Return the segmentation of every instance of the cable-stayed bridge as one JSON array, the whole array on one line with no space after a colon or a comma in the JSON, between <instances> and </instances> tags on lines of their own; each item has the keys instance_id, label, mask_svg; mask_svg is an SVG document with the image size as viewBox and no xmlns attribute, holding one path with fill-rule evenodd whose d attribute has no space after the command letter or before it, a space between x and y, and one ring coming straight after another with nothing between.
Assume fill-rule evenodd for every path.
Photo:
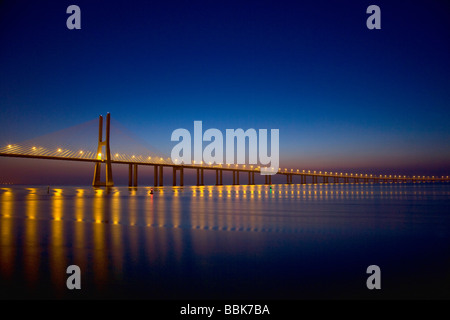
<instances>
[{"instance_id":1,"label":"cable-stayed bridge","mask_svg":"<svg viewBox=\"0 0 450 320\"><path fill-rule=\"evenodd\" d=\"M205 170L215 171L215 185L223 185L223 172L232 173L232 185L239 185L241 175L248 176L248 185L255 185L255 173L261 174L261 166L229 164L209 164L205 163L181 164L174 163L170 158L165 158L141 148L140 152L112 152L110 142L111 121L109 112L106 117L105 135L103 138L103 117L99 116L98 139L91 137L86 137L91 143L90 147L84 148L69 146L62 137L55 135L47 143L45 147L33 140L18 144L11 144L0 147L0 157L7 157L69 161L93 162L94 166L93 186L114 186L112 165L128 165L128 186L138 186L138 166L154 166L154 187L164 186L164 168L172 169L173 173L172 178L173 185L177 186L177 172L179 176L179 185L184 186L184 170L196 170L196 186L204 186L204 174ZM300 180L296 183L306 184L309 180L310 183L319 183L319 178L324 183L357 183L362 182L367 183L436 182L449 182L449 176L416 176L394 175L378 175L357 173L327 172L288 168L279 168L275 174L286 176L286 184L294 184L294 177ZM265 184L272 184L272 175L265 175ZM102 164L105 168L104 180L101 176Z\"/></svg>"}]
</instances>

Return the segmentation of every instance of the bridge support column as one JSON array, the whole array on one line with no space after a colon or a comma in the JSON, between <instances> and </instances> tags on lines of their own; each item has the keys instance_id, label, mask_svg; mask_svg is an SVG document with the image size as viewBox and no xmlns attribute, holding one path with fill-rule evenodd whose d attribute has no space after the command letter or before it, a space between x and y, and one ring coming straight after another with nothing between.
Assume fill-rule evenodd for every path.
<instances>
[{"instance_id":1,"label":"bridge support column","mask_svg":"<svg viewBox=\"0 0 450 320\"><path fill-rule=\"evenodd\" d=\"M204 169L201 169L201 186L204 186Z\"/></svg>"},{"instance_id":2,"label":"bridge support column","mask_svg":"<svg viewBox=\"0 0 450 320\"><path fill-rule=\"evenodd\" d=\"M128 186L131 187L132 185L132 164L129 164L128 179Z\"/></svg>"},{"instance_id":3,"label":"bridge support column","mask_svg":"<svg viewBox=\"0 0 450 320\"><path fill-rule=\"evenodd\" d=\"M163 186L163 167L161 164L159 167L159 186Z\"/></svg>"},{"instance_id":4,"label":"bridge support column","mask_svg":"<svg viewBox=\"0 0 450 320\"><path fill-rule=\"evenodd\" d=\"M154 165L154 187L157 187L158 185L158 166L156 165Z\"/></svg>"},{"instance_id":5,"label":"bridge support column","mask_svg":"<svg viewBox=\"0 0 450 320\"><path fill-rule=\"evenodd\" d=\"M196 185L199 186L200 185L199 182L199 170L197 167L196 172Z\"/></svg>"},{"instance_id":6,"label":"bridge support column","mask_svg":"<svg viewBox=\"0 0 450 320\"><path fill-rule=\"evenodd\" d=\"M106 117L106 124L105 141L103 141L103 118L101 115L99 118L99 131L97 153L97 158L102 162L96 162L94 169L94 175L92 185L97 187L98 186L108 186L106 187L114 186L111 163L110 144L110 114L108 113ZM103 183L101 180L101 164L104 163L106 167L105 170L105 180ZM105 151L103 154L102 149L105 146ZM102 159L104 155L104 160Z\"/></svg>"},{"instance_id":7,"label":"bridge support column","mask_svg":"<svg viewBox=\"0 0 450 320\"><path fill-rule=\"evenodd\" d=\"M253 184L251 182L251 173L249 170L248 175L248 185L249 185Z\"/></svg>"},{"instance_id":8,"label":"bridge support column","mask_svg":"<svg viewBox=\"0 0 450 320\"><path fill-rule=\"evenodd\" d=\"M173 186L176 186L176 171L177 171L176 167L173 167Z\"/></svg>"},{"instance_id":9,"label":"bridge support column","mask_svg":"<svg viewBox=\"0 0 450 320\"><path fill-rule=\"evenodd\" d=\"M135 186L133 187L137 187L137 174L138 168L137 164L129 164L128 177L128 186L130 187Z\"/></svg>"},{"instance_id":10,"label":"bridge support column","mask_svg":"<svg viewBox=\"0 0 450 320\"><path fill-rule=\"evenodd\" d=\"M269 176L265 175L265 183L267 186L268 182L268 177Z\"/></svg>"},{"instance_id":11,"label":"bridge support column","mask_svg":"<svg viewBox=\"0 0 450 320\"><path fill-rule=\"evenodd\" d=\"M134 164L134 184L133 182L134 187L137 187L138 183L137 181L138 177L138 165L136 164Z\"/></svg>"},{"instance_id":12,"label":"bridge support column","mask_svg":"<svg viewBox=\"0 0 450 320\"><path fill-rule=\"evenodd\" d=\"M231 184L236 185L235 175L235 171L234 170L232 171L233 177L233 183Z\"/></svg>"},{"instance_id":13,"label":"bridge support column","mask_svg":"<svg viewBox=\"0 0 450 320\"><path fill-rule=\"evenodd\" d=\"M220 170L220 176L219 174L220 182L219 181L220 185L223 185L223 170Z\"/></svg>"},{"instance_id":14,"label":"bridge support column","mask_svg":"<svg viewBox=\"0 0 450 320\"><path fill-rule=\"evenodd\" d=\"M271 181L272 175L269 175L269 179L268 177L269 181L269 186L272 182ZM254 182L254 172L253 174L253 184Z\"/></svg>"},{"instance_id":15,"label":"bridge support column","mask_svg":"<svg viewBox=\"0 0 450 320\"><path fill-rule=\"evenodd\" d=\"M219 185L219 169L217 169L215 170L216 180L216 186Z\"/></svg>"},{"instance_id":16,"label":"bridge support column","mask_svg":"<svg viewBox=\"0 0 450 320\"><path fill-rule=\"evenodd\" d=\"M180 169L180 186L184 186L184 169L182 166Z\"/></svg>"},{"instance_id":17,"label":"bridge support column","mask_svg":"<svg viewBox=\"0 0 450 320\"><path fill-rule=\"evenodd\" d=\"M236 170L236 178L237 182L236 180L237 184L238 186L240 184L239 179L239 172L240 171Z\"/></svg>"}]
</instances>

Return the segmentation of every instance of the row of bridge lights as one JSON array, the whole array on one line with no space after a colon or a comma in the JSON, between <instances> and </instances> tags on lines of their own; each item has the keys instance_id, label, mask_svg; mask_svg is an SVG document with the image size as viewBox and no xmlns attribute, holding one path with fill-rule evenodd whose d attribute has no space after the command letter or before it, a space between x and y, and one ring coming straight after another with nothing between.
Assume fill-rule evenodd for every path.
<instances>
[{"instance_id":1,"label":"row of bridge lights","mask_svg":"<svg viewBox=\"0 0 450 320\"><path fill-rule=\"evenodd\" d=\"M370 178L374 177L372 174L368 175L369 174L362 175L364 174L356 174L350 173L350 177ZM404 175L403 177L400 175L394 175L394 178L408 178ZM344 174L335 172L334 176L344 176ZM101 159L102 157L102 153L98 153L96 158ZM388 175L379 175L379 178L388 178ZM324 174L327 175L333 175L333 172L329 172L329 173L325 171ZM62 148L58 148L56 152L62 152ZM79 154L83 154L85 152L80 149ZM425 178L430 178L429 176L422 176L423 180ZM31 149L34 150L33 151L37 149L34 145ZM119 157L119 153L115 153L115 157ZM307 174L311 174L311 170L308 170ZM8 145L7 148L12 148L12 145ZM178 158L173 161L177 164ZM255 167L251 164L250 168L252 169ZM259 166L254 169L257 170L261 168ZM284 171L286 172L289 170L285 167ZM136 158L135 155L132 155L132 159ZM237 168L240 166L236 163L235 166ZM319 171L318 174L322 175L322 171ZM149 156L147 160L151 160L151 156ZM200 165L205 164L201 160ZM279 168L279 172L282 172L282 168ZM313 171L313 174L317 174L317 171ZM290 169L290 172L293 172L294 169ZM305 170L302 170L302 173L306 173ZM345 173L345 176L348 177L348 173ZM211 166L212 164L211 162L207 163ZM230 168L230 163L226 165ZM241 167L246 168L245 164ZM163 161L163 158L160 158L160 161ZM299 169L297 169L296 172L299 173ZM392 175L389 175L389 178L392 178ZM273 171L274 169L272 166L271 170ZM442 180L445 176L441 176ZM446 179L450 178L446 175ZM195 164L195 159L192 163ZM436 178L433 175L431 178ZM421 177L417 176L420 180ZM413 178L416 178L414 175ZM170 160L170 158L167 159ZM218 164L221 165L223 164Z\"/></svg>"}]
</instances>

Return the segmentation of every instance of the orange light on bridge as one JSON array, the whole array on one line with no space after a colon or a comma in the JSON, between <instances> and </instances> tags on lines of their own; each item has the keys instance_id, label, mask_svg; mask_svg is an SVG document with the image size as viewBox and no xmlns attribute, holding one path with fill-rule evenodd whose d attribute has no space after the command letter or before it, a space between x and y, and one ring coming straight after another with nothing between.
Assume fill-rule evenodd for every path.
<instances>
[{"instance_id":1,"label":"orange light on bridge","mask_svg":"<svg viewBox=\"0 0 450 320\"><path fill-rule=\"evenodd\" d=\"M100 159L102 158L102 153L98 153L97 158Z\"/></svg>"},{"instance_id":2,"label":"orange light on bridge","mask_svg":"<svg viewBox=\"0 0 450 320\"><path fill-rule=\"evenodd\" d=\"M12 145L8 145L8 148L12 148Z\"/></svg>"},{"instance_id":3,"label":"orange light on bridge","mask_svg":"<svg viewBox=\"0 0 450 320\"><path fill-rule=\"evenodd\" d=\"M133 156L132 154L132 158L135 158L134 154Z\"/></svg>"},{"instance_id":4,"label":"orange light on bridge","mask_svg":"<svg viewBox=\"0 0 450 320\"><path fill-rule=\"evenodd\" d=\"M163 161L163 158L160 158L160 161Z\"/></svg>"},{"instance_id":5,"label":"orange light on bridge","mask_svg":"<svg viewBox=\"0 0 450 320\"><path fill-rule=\"evenodd\" d=\"M81 150L80 149L79 154L83 154L83 151Z\"/></svg>"},{"instance_id":6,"label":"orange light on bridge","mask_svg":"<svg viewBox=\"0 0 450 320\"><path fill-rule=\"evenodd\" d=\"M56 150L59 152L63 151L59 148L59 149Z\"/></svg>"},{"instance_id":7,"label":"orange light on bridge","mask_svg":"<svg viewBox=\"0 0 450 320\"><path fill-rule=\"evenodd\" d=\"M150 157L149 155L148 160L151 160L151 156Z\"/></svg>"},{"instance_id":8,"label":"orange light on bridge","mask_svg":"<svg viewBox=\"0 0 450 320\"><path fill-rule=\"evenodd\" d=\"M36 150L36 146L35 148L33 145L32 150Z\"/></svg>"}]
</instances>

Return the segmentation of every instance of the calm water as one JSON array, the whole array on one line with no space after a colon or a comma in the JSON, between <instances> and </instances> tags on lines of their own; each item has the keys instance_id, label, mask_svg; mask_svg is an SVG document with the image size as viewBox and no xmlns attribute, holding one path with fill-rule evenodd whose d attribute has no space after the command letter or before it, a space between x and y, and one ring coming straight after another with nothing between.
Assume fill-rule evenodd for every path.
<instances>
[{"instance_id":1,"label":"calm water","mask_svg":"<svg viewBox=\"0 0 450 320\"><path fill-rule=\"evenodd\" d=\"M88 187L52 187L48 195L46 187L0 187L0 298L140 298L163 299L281 299L334 298L450 298L450 186L441 184L391 184L377 185L367 184L331 185L274 185L271 191L268 186L178 187L155 188L153 196L146 187L135 188L119 187L107 190ZM72 264L79 265L82 273L82 290L74 292L66 288L66 267ZM375 292L366 289L367 267L373 263L381 267L382 289Z\"/></svg>"}]
</instances>

